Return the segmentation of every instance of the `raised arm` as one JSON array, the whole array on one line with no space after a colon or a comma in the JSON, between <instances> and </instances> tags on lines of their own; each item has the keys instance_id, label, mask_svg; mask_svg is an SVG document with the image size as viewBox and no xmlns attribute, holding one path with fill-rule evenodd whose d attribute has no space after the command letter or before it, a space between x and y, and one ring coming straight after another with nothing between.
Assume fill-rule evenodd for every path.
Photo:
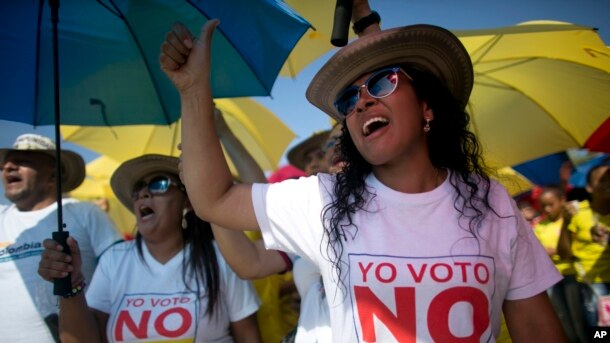
<instances>
[{"instance_id":1,"label":"raised arm","mask_svg":"<svg viewBox=\"0 0 610 343\"><path fill-rule=\"evenodd\" d=\"M167 35L161 47L160 63L161 68L175 85L180 95L182 116L182 174L190 200L197 215L210 222L218 224L225 228L245 230L254 230L258 228L252 204L250 185L234 185L233 180L214 127L214 106L210 87L211 61L210 51L212 34L219 20L210 20L202 28L200 38L195 38L183 24L175 24Z\"/></svg>"},{"instance_id":2,"label":"raised arm","mask_svg":"<svg viewBox=\"0 0 610 343\"><path fill-rule=\"evenodd\" d=\"M289 267L279 251L266 249L262 240L252 241L242 232L222 228L216 225L212 225L216 242L227 262L239 277L243 279L257 279L286 271ZM263 171L236 136L232 132L226 123L220 110L216 109L215 114L216 131L227 153L235 166L241 181L248 183L255 182L265 183L267 181Z\"/></svg>"},{"instance_id":3,"label":"raised arm","mask_svg":"<svg viewBox=\"0 0 610 343\"><path fill-rule=\"evenodd\" d=\"M267 250L262 240L252 241L242 232L224 229L212 224L216 242L226 261L240 278L252 280L283 272L290 268L290 267L279 252L275 250Z\"/></svg>"},{"instance_id":4,"label":"raised arm","mask_svg":"<svg viewBox=\"0 0 610 343\"><path fill-rule=\"evenodd\" d=\"M217 134L228 155L231 159L236 169L242 183L267 183L267 180L263 171L256 161L246 149L238 138L232 132L226 122L223 114L217 107L215 110L215 125Z\"/></svg>"}]
</instances>

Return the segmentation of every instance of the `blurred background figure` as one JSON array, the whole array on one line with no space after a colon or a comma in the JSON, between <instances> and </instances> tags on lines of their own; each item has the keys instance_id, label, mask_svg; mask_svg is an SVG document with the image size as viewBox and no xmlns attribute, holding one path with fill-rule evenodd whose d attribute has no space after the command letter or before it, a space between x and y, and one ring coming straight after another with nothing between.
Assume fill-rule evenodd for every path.
<instances>
[{"instance_id":1,"label":"blurred background figure","mask_svg":"<svg viewBox=\"0 0 610 343\"><path fill-rule=\"evenodd\" d=\"M329 169L325 157L325 153L323 149L323 145L327 141L331 131L329 130L324 130L313 134L309 137L293 147L287 152L287 158L289 163L304 171L308 175L315 175L320 172L325 172Z\"/></svg>"},{"instance_id":2,"label":"blurred background figure","mask_svg":"<svg viewBox=\"0 0 610 343\"><path fill-rule=\"evenodd\" d=\"M564 223L562 214L566 201L562 186L548 186L543 187L538 200L542 213L539 220L534 227L534 232L553 261L558 270L564 278L548 290L549 297L560 320L566 336L570 342L586 342L586 334L584 330L584 319L581 307L582 303L576 279L576 273L571 259L564 259L556 252L562 227Z\"/></svg>"},{"instance_id":3,"label":"blurred background figure","mask_svg":"<svg viewBox=\"0 0 610 343\"><path fill-rule=\"evenodd\" d=\"M590 169L587 175L587 184L586 189L589 193L590 200L586 200L575 203L568 203L564 212L564 219L566 223L563 227L558 247L558 251L562 258L573 258L578 280L580 285L583 301L583 310L587 326L592 327L598 325L598 312L597 303L599 296L608 295L610 288L610 250L608 246L608 229L610 225L610 165L599 165Z\"/></svg>"}]
</instances>

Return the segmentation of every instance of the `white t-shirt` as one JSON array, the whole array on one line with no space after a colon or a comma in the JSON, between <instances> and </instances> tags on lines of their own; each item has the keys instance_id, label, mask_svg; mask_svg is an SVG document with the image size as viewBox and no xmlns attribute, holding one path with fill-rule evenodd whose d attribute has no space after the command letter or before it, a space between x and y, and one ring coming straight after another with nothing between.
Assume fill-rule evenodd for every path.
<instances>
[{"instance_id":1,"label":"white t-shirt","mask_svg":"<svg viewBox=\"0 0 610 343\"><path fill-rule=\"evenodd\" d=\"M334 177L325 174L273 184L255 184L252 193L254 208L267 247L294 253L312 260L320 268L329 305L334 342L376 341L381 342L408 341L449 341L454 337L468 337L481 342L494 341L499 332L503 300L523 299L539 294L562 278L505 190L496 183L492 184L489 201L500 216L489 213L477 229L476 239L468 229L468 224L454 208L455 191L447 178L440 186L429 192L414 194L401 193L385 186L371 173L366 180L367 187L374 193L365 210L358 211L352 217L357 228L351 227L344 231L341 280L337 281L336 269L328 261L328 241L323 235L321 216L324 206L331 201Z\"/></svg>"},{"instance_id":2,"label":"white t-shirt","mask_svg":"<svg viewBox=\"0 0 610 343\"><path fill-rule=\"evenodd\" d=\"M207 296L197 299L196 293L188 290L184 284L182 274L184 250L162 265L151 256L145 244L142 244L144 262L138 253L135 240L115 245L102 256L87 294L88 306L109 314L108 324L106 330L109 342L153 341L158 342L192 342L196 336L196 342L233 342L229 329L230 323L243 319L258 310L260 302L250 282L241 279L231 270L216 248L216 254L218 258L220 282L220 296L217 308L211 318L204 313L207 307ZM196 290L195 281L190 282L191 289Z\"/></svg>"},{"instance_id":3,"label":"white t-shirt","mask_svg":"<svg viewBox=\"0 0 610 343\"><path fill-rule=\"evenodd\" d=\"M300 306L300 310L295 343L321 343L325 342L332 343L332 338L330 326L330 316L320 272L317 266L305 258L301 258L295 255L289 254L293 262L293 277L295 285L301 297Z\"/></svg>"},{"instance_id":4,"label":"white t-shirt","mask_svg":"<svg viewBox=\"0 0 610 343\"><path fill-rule=\"evenodd\" d=\"M44 321L44 317L57 311L57 300L53 294L53 284L42 279L37 272L43 249L42 243L44 239L51 238L53 231L57 231L57 202L46 208L34 211L21 212L13 205L0 208L0 303L2 307L0 314L0 341L13 342L54 342ZM83 273L87 280L91 279L98 257L111 245L121 239L110 219L96 205L69 199L62 199L63 207L63 220L66 225L65 230L79 242L83 264Z\"/></svg>"}]
</instances>

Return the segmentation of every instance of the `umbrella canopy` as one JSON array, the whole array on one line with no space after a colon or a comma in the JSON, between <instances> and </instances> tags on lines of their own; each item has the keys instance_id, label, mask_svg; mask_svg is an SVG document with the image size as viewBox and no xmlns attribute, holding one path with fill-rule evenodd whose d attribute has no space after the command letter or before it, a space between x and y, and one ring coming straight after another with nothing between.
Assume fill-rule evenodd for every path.
<instances>
[{"instance_id":1,"label":"umbrella canopy","mask_svg":"<svg viewBox=\"0 0 610 343\"><path fill-rule=\"evenodd\" d=\"M109 184L110 177L119 165L118 162L106 156L102 156L86 164L86 177L84 182L76 189L70 192L70 196L83 201L90 201L95 202L101 200L106 200L109 206L105 210L116 226L119 232L126 236L132 235L135 227L135 219L133 214L126 208L122 204L116 197L112 191Z\"/></svg>"},{"instance_id":2,"label":"umbrella canopy","mask_svg":"<svg viewBox=\"0 0 610 343\"><path fill-rule=\"evenodd\" d=\"M529 179L514 169L510 167L504 167L498 169L496 175L493 176L497 181L505 187L510 195L514 197L529 191L536 185L529 180Z\"/></svg>"},{"instance_id":3,"label":"umbrella canopy","mask_svg":"<svg viewBox=\"0 0 610 343\"><path fill-rule=\"evenodd\" d=\"M591 135L610 115L610 51L594 29L560 22L529 22L515 26L486 30L454 31L470 53L474 69L475 83L467 110L471 115L473 131L477 134L485 150L486 158L491 165L500 166L513 165L552 153L582 146Z\"/></svg>"},{"instance_id":4,"label":"umbrella canopy","mask_svg":"<svg viewBox=\"0 0 610 343\"><path fill-rule=\"evenodd\" d=\"M608 118L587 140L585 143L585 147L592 151L610 153L610 118Z\"/></svg>"},{"instance_id":5,"label":"umbrella canopy","mask_svg":"<svg viewBox=\"0 0 610 343\"><path fill-rule=\"evenodd\" d=\"M214 97L227 97L268 95L283 63L296 42L310 25L283 3L265 0L189 1L145 0L100 1L90 0L62 0L59 8L58 35L60 106L61 124L86 125L168 124L177 120L180 114L178 94L171 83L159 68L158 59L161 43L174 22L182 21L196 34L208 18L218 18L222 21L213 39L212 85ZM0 3L0 52L4 59L0 66L0 119L39 125L54 124L53 66L51 21L48 1L4 1Z\"/></svg>"},{"instance_id":6,"label":"umbrella canopy","mask_svg":"<svg viewBox=\"0 0 610 343\"><path fill-rule=\"evenodd\" d=\"M145 154L155 153L174 156L179 156L180 152L177 148L177 144L181 142L180 121L167 126L155 125L115 126L110 127L62 126L61 131L64 140L80 145L119 161L124 161ZM262 169L268 171L275 170L288 144L294 139L295 135L286 125L264 106L249 98L235 98L233 99L219 99L215 101L216 105L223 113L225 120L232 131L254 158ZM235 169L231 164L231 168L235 175Z\"/></svg>"},{"instance_id":7,"label":"umbrella canopy","mask_svg":"<svg viewBox=\"0 0 610 343\"><path fill-rule=\"evenodd\" d=\"M289 5L304 18L311 23L312 27L302 37L291 52L280 72L280 75L294 78L302 70L308 65L326 53L337 48L330 42L332 33L334 18L334 14L336 2L327 0L284 0ZM356 35L349 29L349 38L354 38Z\"/></svg>"}]
</instances>

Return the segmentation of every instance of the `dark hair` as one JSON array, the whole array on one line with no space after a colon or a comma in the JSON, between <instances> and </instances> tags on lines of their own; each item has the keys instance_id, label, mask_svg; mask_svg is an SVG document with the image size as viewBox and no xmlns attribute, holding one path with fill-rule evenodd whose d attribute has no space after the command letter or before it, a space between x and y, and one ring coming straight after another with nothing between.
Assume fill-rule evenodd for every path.
<instances>
[{"instance_id":1,"label":"dark hair","mask_svg":"<svg viewBox=\"0 0 610 343\"><path fill-rule=\"evenodd\" d=\"M555 184L552 184L542 187L539 198L543 196L542 195L546 193L550 193L554 195L556 197L562 199L560 198L565 198L566 195L563 189L560 185Z\"/></svg>"},{"instance_id":2,"label":"dark hair","mask_svg":"<svg viewBox=\"0 0 610 343\"><path fill-rule=\"evenodd\" d=\"M607 167L609 166L608 161L610 160L606 159L605 160L598 164L594 166L587 172L586 177L586 181L588 186L590 187L592 186L593 178L593 174L597 172L596 171L602 168Z\"/></svg>"},{"instance_id":3,"label":"dark hair","mask_svg":"<svg viewBox=\"0 0 610 343\"><path fill-rule=\"evenodd\" d=\"M470 115L459 107L458 102L448 89L432 74L409 66L401 67L413 78L412 84L419 99L426 102L434 112L434 120L430 122L431 130L427 135L430 160L435 167L452 170L450 182L456 192L454 207L461 217L468 219L468 231L476 238L476 229L489 209L493 210L489 202L489 191L490 187L489 170L484 163L476 136L468 130ZM346 164L342 173L337 174L333 192L334 196L332 202L325 206L322 213L322 219L328 241L326 252L335 269L339 280L342 280L341 261L340 257L343 253L343 242L347 237L344 232L348 227L353 227L355 236L358 229L353 222L353 214L360 210L365 210L372 193L366 189L365 180L373 167L361 155L352 141L344 119L337 152ZM424 125L422 117L422 129Z\"/></svg>"},{"instance_id":4,"label":"dark hair","mask_svg":"<svg viewBox=\"0 0 610 343\"><path fill-rule=\"evenodd\" d=\"M206 314L210 316L214 315L214 310L219 303L220 293L220 278L219 266L215 248L213 243L214 239L213 232L210 224L196 216L193 210L185 214L187 225L186 229L177 226L176 230L181 230L184 248L189 248L183 255L182 270L182 275L183 281L188 290L196 293L199 299L207 294L208 300ZM139 255L143 260L142 245L142 235L137 231L135 239ZM196 289L191 289L188 282L191 277L195 277ZM174 179L178 179L177 174Z\"/></svg>"}]
</instances>

